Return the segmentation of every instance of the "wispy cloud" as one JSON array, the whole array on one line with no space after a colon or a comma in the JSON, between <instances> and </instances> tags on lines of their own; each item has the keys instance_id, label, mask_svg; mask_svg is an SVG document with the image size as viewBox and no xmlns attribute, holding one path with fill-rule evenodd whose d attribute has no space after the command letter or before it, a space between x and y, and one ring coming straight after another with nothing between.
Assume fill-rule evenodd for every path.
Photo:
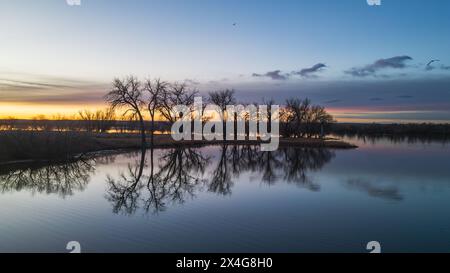
<instances>
[{"instance_id":1,"label":"wispy cloud","mask_svg":"<svg viewBox=\"0 0 450 273\"><path fill-rule=\"evenodd\" d=\"M303 77L318 77L314 74L321 71L328 66L322 63L318 63L313 66L308 68L304 68L299 71L296 71L292 72L292 74L297 75L299 75Z\"/></svg>"},{"instance_id":2,"label":"wispy cloud","mask_svg":"<svg viewBox=\"0 0 450 273\"><path fill-rule=\"evenodd\" d=\"M264 74L253 73L252 76L253 77L265 77L269 78L273 80L286 80L289 78L289 74L283 74L282 75L281 70L273 70L275 71L270 71Z\"/></svg>"},{"instance_id":3,"label":"wispy cloud","mask_svg":"<svg viewBox=\"0 0 450 273\"><path fill-rule=\"evenodd\" d=\"M376 76L376 73L381 70L390 68L393 69L402 69L407 67L406 62L414 59L409 56L404 55L402 56L397 56L385 59L380 59L371 64L367 65L363 67L354 67L349 70L345 71L345 73L349 74L355 77L359 77Z\"/></svg>"},{"instance_id":4,"label":"wispy cloud","mask_svg":"<svg viewBox=\"0 0 450 273\"><path fill-rule=\"evenodd\" d=\"M370 196L384 199L389 200L399 201L403 200L403 196L401 195L399 190L397 187L388 185L387 186L381 185L376 184L378 183L373 183L372 181L366 180L362 178L351 178L346 182L346 186L351 189L359 190L360 191L365 192Z\"/></svg>"},{"instance_id":5,"label":"wispy cloud","mask_svg":"<svg viewBox=\"0 0 450 273\"><path fill-rule=\"evenodd\" d=\"M5 102L36 103L65 103L69 104L84 103L100 103L104 94L107 90L108 84L71 79L67 78L36 75L20 74L4 73L0 75L0 101Z\"/></svg>"},{"instance_id":6,"label":"wispy cloud","mask_svg":"<svg viewBox=\"0 0 450 273\"><path fill-rule=\"evenodd\" d=\"M434 66L435 63L440 62L440 60L434 59L430 61L426 64L425 70L427 71L440 70L446 70L444 71L450 70L450 66L443 64L442 64L438 66Z\"/></svg>"},{"instance_id":7,"label":"wispy cloud","mask_svg":"<svg viewBox=\"0 0 450 273\"><path fill-rule=\"evenodd\" d=\"M438 62L440 61L436 59L434 59L430 61L426 64L426 66L425 70L430 71L435 69L435 66L432 65L433 63Z\"/></svg>"},{"instance_id":8,"label":"wispy cloud","mask_svg":"<svg viewBox=\"0 0 450 273\"><path fill-rule=\"evenodd\" d=\"M189 85L199 85L200 83L199 81L192 79L185 79L184 82Z\"/></svg>"}]
</instances>

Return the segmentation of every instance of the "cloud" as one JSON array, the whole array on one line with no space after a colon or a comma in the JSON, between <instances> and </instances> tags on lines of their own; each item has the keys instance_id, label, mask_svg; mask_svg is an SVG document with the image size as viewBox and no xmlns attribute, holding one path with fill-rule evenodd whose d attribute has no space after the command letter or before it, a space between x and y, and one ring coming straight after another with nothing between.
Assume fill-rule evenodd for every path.
<instances>
[{"instance_id":1,"label":"cloud","mask_svg":"<svg viewBox=\"0 0 450 273\"><path fill-rule=\"evenodd\" d=\"M299 71L295 71L291 74L298 75L299 75L303 77L316 77L315 73L322 71L323 69L327 67L326 65L322 63L318 63L311 67L302 69Z\"/></svg>"},{"instance_id":2,"label":"cloud","mask_svg":"<svg viewBox=\"0 0 450 273\"><path fill-rule=\"evenodd\" d=\"M70 87L70 86L66 84L48 83L36 82L11 79L4 78L0 78L0 90L3 89L36 89L57 88L66 88Z\"/></svg>"},{"instance_id":3,"label":"cloud","mask_svg":"<svg viewBox=\"0 0 450 273\"><path fill-rule=\"evenodd\" d=\"M191 79L185 79L184 82L189 85L199 85L200 83L201 82Z\"/></svg>"},{"instance_id":4,"label":"cloud","mask_svg":"<svg viewBox=\"0 0 450 273\"><path fill-rule=\"evenodd\" d=\"M359 190L360 191L365 192L370 196L384 199L389 200L399 201L403 200L403 196L401 195L399 190L397 187L388 185L384 186L385 185L377 185L379 184L372 181L366 180L363 178L351 178L346 182L346 186L351 189Z\"/></svg>"},{"instance_id":5,"label":"cloud","mask_svg":"<svg viewBox=\"0 0 450 273\"><path fill-rule=\"evenodd\" d=\"M432 59L434 60L429 61L426 66L425 70L428 71L434 70L435 68L436 67L432 66L433 63L438 62L440 61L436 59Z\"/></svg>"},{"instance_id":6,"label":"cloud","mask_svg":"<svg viewBox=\"0 0 450 273\"><path fill-rule=\"evenodd\" d=\"M443 70L450 70L450 66L449 66L442 64L439 66L433 66L432 64L437 62L441 62L439 61L441 60L433 59L426 64L426 68L425 69L426 71L430 71L438 69Z\"/></svg>"},{"instance_id":7,"label":"cloud","mask_svg":"<svg viewBox=\"0 0 450 273\"><path fill-rule=\"evenodd\" d=\"M359 77L376 76L376 73L381 70L390 68L393 69L402 69L407 67L406 62L413 59L409 56L403 55L405 56L397 56L385 59L380 59L371 64L367 65L363 67L354 67L349 70L345 71L346 74L349 74L355 77Z\"/></svg>"},{"instance_id":8,"label":"cloud","mask_svg":"<svg viewBox=\"0 0 450 273\"><path fill-rule=\"evenodd\" d=\"M36 103L97 103L103 101L103 96L109 87L108 84L90 82L64 78L35 75L21 74L0 75L0 102L7 102Z\"/></svg>"},{"instance_id":9,"label":"cloud","mask_svg":"<svg viewBox=\"0 0 450 273\"><path fill-rule=\"evenodd\" d=\"M344 107L363 107L377 105L389 106L394 108L407 107L411 107L407 109L438 110L436 109L448 111L450 103L450 94L448 87L450 84L450 75L446 76L435 77L399 78L386 80L382 79L371 79L367 81L340 80L320 81L282 81L283 85L277 87L266 83L247 82L234 87L239 91L237 94L241 100L251 102L256 97L273 97L274 92L277 103L282 103L287 99L291 97L307 97L317 103L323 103L330 100L341 99L341 103L336 103L335 106ZM371 98L383 98L382 105L378 99L372 100L368 100Z\"/></svg>"},{"instance_id":10,"label":"cloud","mask_svg":"<svg viewBox=\"0 0 450 273\"><path fill-rule=\"evenodd\" d=\"M253 72L252 77L267 77L272 79L273 80L286 80L289 78L289 74L281 74L281 72L280 70L276 70L274 71L270 71L264 74L260 74L254 73Z\"/></svg>"}]
</instances>

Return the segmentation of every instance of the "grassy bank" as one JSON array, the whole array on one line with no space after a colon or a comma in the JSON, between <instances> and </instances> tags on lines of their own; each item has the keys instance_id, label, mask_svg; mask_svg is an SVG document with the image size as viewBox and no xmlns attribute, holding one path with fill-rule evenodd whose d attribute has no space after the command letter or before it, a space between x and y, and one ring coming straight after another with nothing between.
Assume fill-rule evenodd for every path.
<instances>
[{"instance_id":1,"label":"grassy bank","mask_svg":"<svg viewBox=\"0 0 450 273\"><path fill-rule=\"evenodd\" d=\"M45 161L61 161L71 159L77 156L94 152L109 150L136 149L141 148L141 143L139 135L135 134L98 134L78 132L53 132L31 131L2 131L0 134L0 162ZM154 141L154 148L167 148L185 146L185 147L226 144L237 145L255 145L260 143L260 141L251 141L247 140L241 141L175 141L168 135L156 135ZM327 139L323 140L319 139L289 138L290 139L282 138L280 141L280 146L313 147L340 148L345 149L357 147L353 145L339 140ZM148 139L147 147L150 147L150 139Z\"/></svg>"},{"instance_id":2,"label":"grassy bank","mask_svg":"<svg viewBox=\"0 0 450 273\"><path fill-rule=\"evenodd\" d=\"M39 161L68 160L77 154L96 149L92 136L84 133L72 132L55 132L33 131L0 131L0 162L5 161L19 161L26 160Z\"/></svg>"}]
</instances>

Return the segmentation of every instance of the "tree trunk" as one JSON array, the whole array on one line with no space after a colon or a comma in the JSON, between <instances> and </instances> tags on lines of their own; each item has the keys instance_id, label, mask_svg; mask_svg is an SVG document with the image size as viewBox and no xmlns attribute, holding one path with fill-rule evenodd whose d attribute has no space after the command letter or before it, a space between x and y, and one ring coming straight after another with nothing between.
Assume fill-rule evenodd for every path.
<instances>
[{"instance_id":1,"label":"tree trunk","mask_svg":"<svg viewBox=\"0 0 450 273\"><path fill-rule=\"evenodd\" d=\"M138 113L139 118L140 122L141 132L141 144L143 149L147 148L146 147L146 138L145 127L144 120L141 114L142 113Z\"/></svg>"},{"instance_id":2,"label":"tree trunk","mask_svg":"<svg viewBox=\"0 0 450 273\"><path fill-rule=\"evenodd\" d=\"M151 146L153 149L154 143L154 130L155 132L154 128L155 124L154 119L154 113L151 117Z\"/></svg>"}]
</instances>

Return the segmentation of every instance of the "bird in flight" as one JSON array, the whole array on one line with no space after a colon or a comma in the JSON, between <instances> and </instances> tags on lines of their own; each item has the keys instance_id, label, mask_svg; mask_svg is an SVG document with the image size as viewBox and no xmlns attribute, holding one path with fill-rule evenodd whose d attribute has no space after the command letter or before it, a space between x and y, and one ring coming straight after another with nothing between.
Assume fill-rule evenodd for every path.
<instances>
[{"instance_id":1,"label":"bird in flight","mask_svg":"<svg viewBox=\"0 0 450 273\"><path fill-rule=\"evenodd\" d=\"M433 63L435 62L439 62L439 60L435 59L432 60L426 65L429 66Z\"/></svg>"},{"instance_id":2,"label":"bird in flight","mask_svg":"<svg viewBox=\"0 0 450 273\"><path fill-rule=\"evenodd\" d=\"M434 62L438 62L441 60L434 59L430 61L429 61L426 66L427 71L428 70L432 70L434 68L430 65L433 64Z\"/></svg>"},{"instance_id":3,"label":"bird in flight","mask_svg":"<svg viewBox=\"0 0 450 273\"><path fill-rule=\"evenodd\" d=\"M233 26L236 26L237 24L238 23L233 23Z\"/></svg>"}]
</instances>

